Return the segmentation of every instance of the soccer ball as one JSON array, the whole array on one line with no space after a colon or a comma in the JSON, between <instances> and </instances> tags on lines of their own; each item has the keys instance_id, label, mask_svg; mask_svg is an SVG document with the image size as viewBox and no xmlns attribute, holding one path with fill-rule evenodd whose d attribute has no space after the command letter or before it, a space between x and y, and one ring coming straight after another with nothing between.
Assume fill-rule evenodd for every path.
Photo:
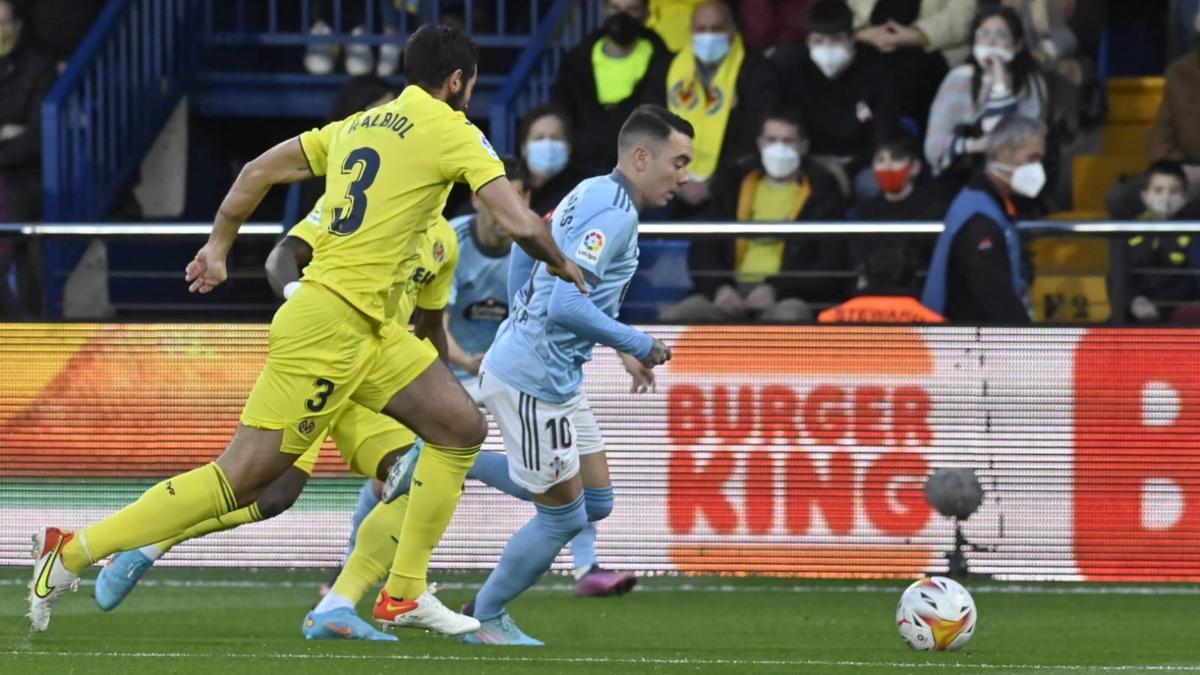
<instances>
[{"instance_id":1,"label":"soccer ball","mask_svg":"<svg viewBox=\"0 0 1200 675\"><path fill-rule=\"evenodd\" d=\"M962 585L948 578L936 576L922 579L912 584L903 592L896 610L897 630L906 643L915 650L953 651L963 647L972 637L976 628L977 612L973 598Z\"/></svg>"}]
</instances>

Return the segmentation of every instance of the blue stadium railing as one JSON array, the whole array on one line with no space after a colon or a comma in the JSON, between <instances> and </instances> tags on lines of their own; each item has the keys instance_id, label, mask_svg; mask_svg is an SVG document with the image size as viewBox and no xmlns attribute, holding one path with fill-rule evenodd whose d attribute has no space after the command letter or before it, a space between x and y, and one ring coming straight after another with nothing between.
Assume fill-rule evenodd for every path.
<instances>
[{"instance_id":1,"label":"blue stadium railing","mask_svg":"<svg viewBox=\"0 0 1200 675\"><path fill-rule=\"evenodd\" d=\"M190 29L195 3L190 0L110 0L42 104L43 142L44 220L55 222L104 220L116 199L132 183L143 156L186 89L198 55L198 35Z\"/></svg>"},{"instance_id":2,"label":"blue stadium railing","mask_svg":"<svg viewBox=\"0 0 1200 675\"><path fill-rule=\"evenodd\" d=\"M402 39L421 25L443 21L462 26L485 51L475 95L475 110L485 111L519 54L530 42L532 32L542 22L551 0L330 0L197 0L202 4L204 57L192 100L194 109L204 116L325 117L336 92L349 79L340 67L328 74L312 75L301 68L303 49L311 45L332 45L344 48L350 45L376 46ZM318 18L328 26L329 34L315 36L311 31ZM397 87L403 83L398 72L389 78Z\"/></svg>"},{"instance_id":3,"label":"blue stadium railing","mask_svg":"<svg viewBox=\"0 0 1200 675\"><path fill-rule=\"evenodd\" d=\"M540 23L496 97L492 100L489 113L490 123L489 133L492 144L500 153L514 153L517 149L516 131L518 122L525 113L549 99L551 88L557 75L563 56L599 24L599 3L577 0L556 0Z\"/></svg>"}]
</instances>

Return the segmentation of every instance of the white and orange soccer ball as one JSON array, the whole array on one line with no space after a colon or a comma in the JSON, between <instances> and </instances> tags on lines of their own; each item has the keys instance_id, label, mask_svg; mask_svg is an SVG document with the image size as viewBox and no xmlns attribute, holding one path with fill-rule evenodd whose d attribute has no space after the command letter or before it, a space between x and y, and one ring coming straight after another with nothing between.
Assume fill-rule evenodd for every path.
<instances>
[{"instance_id":1,"label":"white and orange soccer ball","mask_svg":"<svg viewBox=\"0 0 1200 675\"><path fill-rule=\"evenodd\" d=\"M896 615L897 628L900 635L911 648L922 651L951 651L959 649L969 642L975 631L977 618L975 602L969 592L960 584L948 578L935 576L921 579L909 586L903 593L897 606Z\"/></svg>"}]
</instances>

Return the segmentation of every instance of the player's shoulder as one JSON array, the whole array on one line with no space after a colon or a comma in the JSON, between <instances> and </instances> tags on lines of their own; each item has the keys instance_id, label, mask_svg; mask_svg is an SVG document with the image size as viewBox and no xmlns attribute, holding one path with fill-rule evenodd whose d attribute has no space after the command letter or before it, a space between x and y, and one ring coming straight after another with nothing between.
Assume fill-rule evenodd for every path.
<instances>
[{"instance_id":1,"label":"player's shoulder","mask_svg":"<svg viewBox=\"0 0 1200 675\"><path fill-rule=\"evenodd\" d=\"M581 209L592 215L603 213L607 216L619 216L630 221L636 219L636 208L630 193L630 188L624 178L615 173L594 177L582 181L573 193L577 199L576 209Z\"/></svg>"}]
</instances>

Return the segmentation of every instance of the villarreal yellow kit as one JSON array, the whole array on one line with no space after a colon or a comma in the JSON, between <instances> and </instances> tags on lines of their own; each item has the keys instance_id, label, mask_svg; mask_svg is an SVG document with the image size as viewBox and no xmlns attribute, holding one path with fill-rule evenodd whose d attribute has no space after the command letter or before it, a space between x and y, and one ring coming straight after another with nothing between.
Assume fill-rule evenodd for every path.
<instances>
[{"instance_id":1,"label":"villarreal yellow kit","mask_svg":"<svg viewBox=\"0 0 1200 675\"><path fill-rule=\"evenodd\" d=\"M301 288L277 311L270 327L268 359L240 417L246 426L284 430L281 452L300 455L326 434L333 419L350 400L375 413L437 358L434 348L391 319L399 303L389 301L427 231L436 222L453 182L465 182L475 191L504 174L504 168L484 136L465 116L419 88L409 85L396 100L301 135L300 142L314 175L327 177L311 265L305 269Z\"/></svg>"},{"instance_id":2,"label":"villarreal yellow kit","mask_svg":"<svg viewBox=\"0 0 1200 675\"><path fill-rule=\"evenodd\" d=\"M424 310L442 310L448 303L458 259L458 245L455 231L445 219L439 216L434 225L422 236L413 256L401 264L405 270L388 297L388 314L405 329L416 308ZM385 414L374 412L350 400L330 424L329 433L347 465L355 472L368 477L376 477L379 463L387 453L413 445L417 437L411 430ZM316 251L323 204L319 203L308 216L291 228L288 234L309 244ZM311 474L317 461L324 438L317 438L295 463L295 467Z\"/></svg>"}]
</instances>

